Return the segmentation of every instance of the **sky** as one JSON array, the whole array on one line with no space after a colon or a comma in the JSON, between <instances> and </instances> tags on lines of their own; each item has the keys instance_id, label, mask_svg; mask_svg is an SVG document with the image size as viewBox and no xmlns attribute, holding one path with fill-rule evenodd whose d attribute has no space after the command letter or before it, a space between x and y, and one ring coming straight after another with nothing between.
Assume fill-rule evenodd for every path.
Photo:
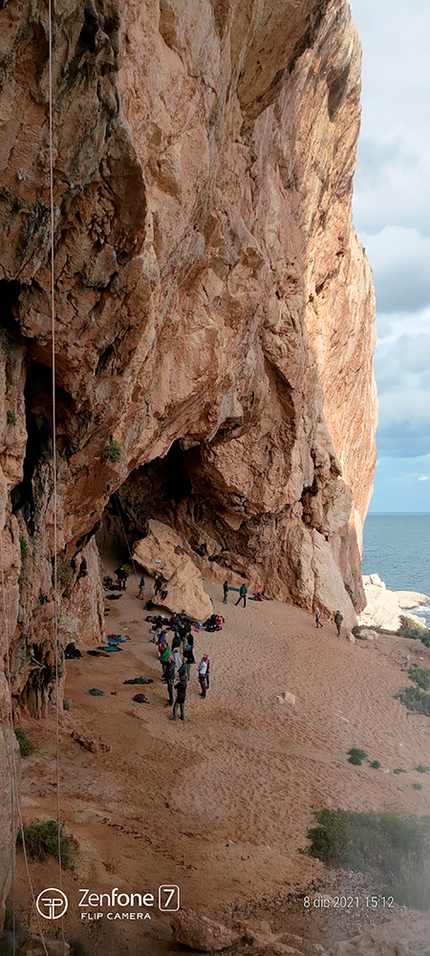
<instances>
[{"instance_id":1,"label":"sky","mask_svg":"<svg viewBox=\"0 0 430 956\"><path fill-rule=\"evenodd\" d=\"M370 512L430 512L430 43L430 0L349 0L353 20L360 34L363 49L362 118L354 196L354 224L372 267L377 303L378 341L375 358L375 370L379 396L378 463Z\"/></svg>"}]
</instances>

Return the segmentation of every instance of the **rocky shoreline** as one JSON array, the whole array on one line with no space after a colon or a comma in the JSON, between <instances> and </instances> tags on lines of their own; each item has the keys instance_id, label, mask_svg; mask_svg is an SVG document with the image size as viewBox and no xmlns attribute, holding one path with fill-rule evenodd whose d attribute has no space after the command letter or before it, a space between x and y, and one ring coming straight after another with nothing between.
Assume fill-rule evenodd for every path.
<instances>
[{"instance_id":1,"label":"rocky shoreline","mask_svg":"<svg viewBox=\"0 0 430 956\"><path fill-rule=\"evenodd\" d=\"M390 591L377 573L363 576L362 580L367 603L364 609L358 616L358 624L362 626L379 627L389 630L397 631L401 624L401 617L407 617L419 625L428 626L426 617L412 613L403 613L418 609L422 606L430 605L430 597L419 592L409 591Z\"/></svg>"}]
</instances>

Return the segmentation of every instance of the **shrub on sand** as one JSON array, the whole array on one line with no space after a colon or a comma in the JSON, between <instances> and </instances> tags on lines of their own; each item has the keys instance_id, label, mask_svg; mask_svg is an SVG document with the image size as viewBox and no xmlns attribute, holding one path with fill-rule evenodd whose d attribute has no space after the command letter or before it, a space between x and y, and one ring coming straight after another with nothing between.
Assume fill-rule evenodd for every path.
<instances>
[{"instance_id":1,"label":"shrub on sand","mask_svg":"<svg viewBox=\"0 0 430 956\"><path fill-rule=\"evenodd\" d=\"M341 866L377 875L386 894L393 895L398 903L424 909L430 908L430 817L419 818L397 809L392 808L381 811L361 812L323 809L314 814L317 825L309 829L308 838L312 841L307 855L318 858L328 865Z\"/></svg>"},{"instance_id":2,"label":"shrub on sand","mask_svg":"<svg viewBox=\"0 0 430 956\"><path fill-rule=\"evenodd\" d=\"M57 822L53 820L49 820L44 822L33 824L24 828L24 834L25 846L28 854L34 859L38 861L44 861L48 854L58 858L60 847L61 863L63 868L71 868L72 862L70 847L70 840L65 833L61 825L59 829ZM23 840L22 833L18 832L18 841L22 846Z\"/></svg>"},{"instance_id":3,"label":"shrub on sand","mask_svg":"<svg viewBox=\"0 0 430 956\"><path fill-rule=\"evenodd\" d=\"M363 761L367 759L367 753L363 750L359 748L351 748L348 752L348 762L354 765L359 766L361 765Z\"/></svg>"}]
</instances>

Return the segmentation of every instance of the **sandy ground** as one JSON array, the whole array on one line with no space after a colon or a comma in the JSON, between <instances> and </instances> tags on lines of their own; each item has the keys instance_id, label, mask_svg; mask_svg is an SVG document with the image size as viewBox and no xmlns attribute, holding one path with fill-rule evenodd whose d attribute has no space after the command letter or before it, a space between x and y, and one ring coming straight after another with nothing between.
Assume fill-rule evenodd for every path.
<instances>
[{"instance_id":1,"label":"sandy ground","mask_svg":"<svg viewBox=\"0 0 430 956\"><path fill-rule=\"evenodd\" d=\"M430 776L413 771L418 764L430 765L430 720L410 715L392 695L409 681L402 671L408 653L413 661L430 668L430 653L421 644L385 636L374 642L349 643L345 635L339 641L332 623L316 631L312 615L279 602L248 602L247 607L222 604L222 586L206 581L215 609L227 618L222 632L198 634L195 640L196 661L205 651L211 656L211 686L206 701L201 701L195 666L188 690L185 722L173 723L157 655L133 577L119 601L108 602L107 633L129 634L133 639L108 658L91 658L81 642L82 660L68 662L65 696L72 699L71 711L61 716L61 812L67 832L73 835L75 870L63 872L62 886L71 901L64 922L65 938L82 940L90 956L160 956L177 951L170 938L169 915L154 908L146 922L80 921L79 889L103 894L118 886L123 892L156 893L160 883L179 885L182 905L231 923L232 914L260 900L284 900L288 894L324 880L324 867L301 853L313 812L325 806L365 810L395 803L419 815L430 813ZM23 808L26 823L56 816L54 721L38 722L22 721L37 750L23 762ZM19 850L15 894L17 909L24 924L36 930L22 858ZM58 864L30 864L35 892L59 883ZM332 914L317 926L318 942L325 946L347 934L339 916ZM346 753L353 746L362 748L382 765L381 770L349 765ZM72 728L111 749L90 753L70 738ZM141 675L154 679L147 687L123 685L124 680ZM279 703L277 696L288 690L296 695L295 707ZM135 704L131 698L139 690L147 694L150 704ZM56 935L57 924L44 923L46 935ZM104 690L104 697L87 696L93 686ZM348 885L338 885L339 894L352 892ZM423 787L419 792L411 786L418 781ZM393 774L401 766L407 773Z\"/></svg>"}]
</instances>

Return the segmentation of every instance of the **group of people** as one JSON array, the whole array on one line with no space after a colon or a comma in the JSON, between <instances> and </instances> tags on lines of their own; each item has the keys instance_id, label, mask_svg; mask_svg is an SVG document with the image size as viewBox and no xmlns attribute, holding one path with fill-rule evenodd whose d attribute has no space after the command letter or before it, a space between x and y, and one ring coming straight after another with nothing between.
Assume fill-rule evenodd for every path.
<instances>
[{"instance_id":1,"label":"group of people","mask_svg":"<svg viewBox=\"0 0 430 956\"><path fill-rule=\"evenodd\" d=\"M191 675L191 667L195 663L194 650L194 628L199 626L183 612L179 614L173 614L169 621L161 618L156 618L153 624L154 635L151 639L157 644L159 657L162 669L162 681L167 685L168 699L165 706L173 706L172 720L177 721L179 710L181 720L185 720L185 705L187 690ZM210 685L210 659L208 654L204 654L197 667L201 699L205 699ZM170 644L168 643L167 630L171 630L174 634Z\"/></svg>"},{"instance_id":2,"label":"group of people","mask_svg":"<svg viewBox=\"0 0 430 956\"><path fill-rule=\"evenodd\" d=\"M243 600L243 607L246 607L246 603L248 590L247 586L243 583L239 588L230 586L227 579L223 584L223 603L226 604L228 603L228 595L230 590L233 591L239 592L239 596L237 601L235 602L236 606Z\"/></svg>"},{"instance_id":3,"label":"group of people","mask_svg":"<svg viewBox=\"0 0 430 956\"><path fill-rule=\"evenodd\" d=\"M334 614L334 622L336 626L337 634L338 638L342 637L341 636L341 626L343 621L343 617L340 611L336 610ZM315 616L315 628L322 628L323 624L321 620L321 612L318 606L314 605L313 609Z\"/></svg>"}]
</instances>

